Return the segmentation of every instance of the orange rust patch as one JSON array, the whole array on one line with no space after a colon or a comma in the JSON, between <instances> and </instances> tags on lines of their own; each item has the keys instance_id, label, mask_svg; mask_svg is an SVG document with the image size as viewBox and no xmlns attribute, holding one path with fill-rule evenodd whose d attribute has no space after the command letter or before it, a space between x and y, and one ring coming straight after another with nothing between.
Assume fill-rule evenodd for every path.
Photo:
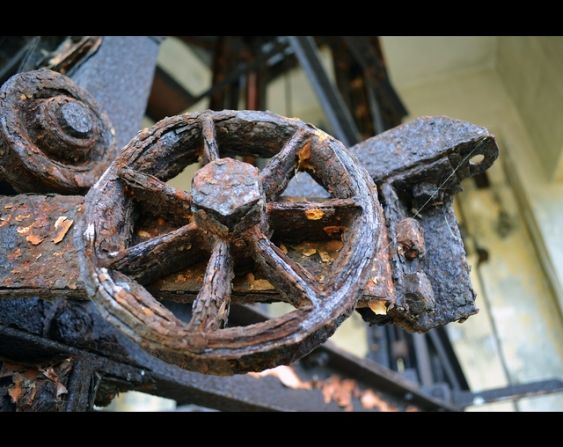
<instances>
[{"instance_id":1,"label":"orange rust patch","mask_svg":"<svg viewBox=\"0 0 563 447\"><path fill-rule=\"evenodd\" d=\"M302 251L302 253L303 255L308 257L314 255L317 251L317 249L315 248L307 248Z\"/></svg>"},{"instance_id":2,"label":"orange rust patch","mask_svg":"<svg viewBox=\"0 0 563 447\"><path fill-rule=\"evenodd\" d=\"M44 239L44 238L38 235L34 234L31 234L26 237L26 240L30 243L35 246L40 244Z\"/></svg>"},{"instance_id":3,"label":"orange rust patch","mask_svg":"<svg viewBox=\"0 0 563 447\"><path fill-rule=\"evenodd\" d=\"M65 216L60 216L55 223L55 229L58 229L58 232L52 240L53 243L57 244L62 241L70 228L73 224L73 220L69 219Z\"/></svg>"},{"instance_id":4,"label":"orange rust patch","mask_svg":"<svg viewBox=\"0 0 563 447\"><path fill-rule=\"evenodd\" d=\"M31 228L31 224L30 226L24 227L18 227L16 230L18 233L19 234L23 235L28 234Z\"/></svg>"},{"instance_id":5,"label":"orange rust patch","mask_svg":"<svg viewBox=\"0 0 563 447\"><path fill-rule=\"evenodd\" d=\"M314 168L310 162L311 152L311 142L307 141L302 148L298 151L297 155L298 159L298 163L297 170L313 170Z\"/></svg>"},{"instance_id":6,"label":"orange rust patch","mask_svg":"<svg viewBox=\"0 0 563 447\"><path fill-rule=\"evenodd\" d=\"M30 215L32 214L20 214L15 217L15 221L20 222L32 216Z\"/></svg>"},{"instance_id":7,"label":"orange rust patch","mask_svg":"<svg viewBox=\"0 0 563 447\"><path fill-rule=\"evenodd\" d=\"M255 279L250 285L251 290L272 290L276 289L274 287L268 280L264 279Z\"/></svg>"},{"instance_id":8,"label":"orange rust patch","mask_svg":"<svg viewBox=\"0 0 563 447\"><path fill-rule=\"evenodd\" d=\"M366 390L361 394L360 401L362 406L366 409L378 409L383 412L387 412L398 411L396 406L385 401L374 392L371 390Z\"/></svg>"},{"instance_id":9,"label":"orange rust patch","mask_svg":"<svg viewBox=\"0 0 563 447\"><path fill-rule=\"evenodd\" d=\"M333 261L334 260L330 255L329 253L323 250L319 250L319 255L323 263L329 263Z\"/></svg>"},{"instance_id":10,"label":"orange rust patch","mask_svg":"<svg viewBox=\"0 0 563 447\"><path fill-rule=\"evenodd\" d=\"M338 252L341 248L342 250L343 245L342 241L338 240L330 240L326 242L325 242L324 246L328 252Z\"/></svg>"},{"instance_id":11,"label":"orange rust patch","mask_svg":"<svg viewBox=\"0 0 563 447\"><path fill-rule=\"evenodd\" d=\"M319 220L323 218L325 214L321 209L318 208L315 208L311 209L305 210L305 215L308 220Z\"/></svg>"},{"instance_id":12,"label":"orange rust patch","mask_svg":"<svg viewBox=\"0 0 563 447\"><path fill-rule=\"evenodd\" d=\"M142 306L142 311L147 317L151 317L154 316L154 313L150 308Z\"/></svg>"},{"instance_id":13,"label":"orange rust patch","mask_svg":"<svg viewBox=\"0 0 563 447\"><path fill-rule=\"evenodd\" d=\"M116 301L121 304L123 304L127 303L128 294L124 289L120 288L115 295Z\"/></svg>"}]
</instances>

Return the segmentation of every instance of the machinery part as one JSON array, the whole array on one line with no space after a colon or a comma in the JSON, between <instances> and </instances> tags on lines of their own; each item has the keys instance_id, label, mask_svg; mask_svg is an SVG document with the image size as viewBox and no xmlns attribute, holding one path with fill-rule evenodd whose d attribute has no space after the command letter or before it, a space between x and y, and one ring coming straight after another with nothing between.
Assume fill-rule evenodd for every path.
<instances>
[{"instance_id":1,"label":"machinery part","mask_svg":"<svg viewBox=\"0 0 563 447\"><path fill-rule=\"evenodd\" d=\"M94 99L67 77L47 69L40 69L12 76L0 89L0 109L2 113L0 120L0 175L19 192L42 192L83 193L100 177L117 153L117 148L114 144L113 130L107 116L99 110Z\"/></svg>"},{"instance_id":2,"label":"machinery part","mask_svg":"<svg viewBox=\"0 0 563 447\"><path fill-rule=\"evenodd\" d=\"M393 310L406 300L403 278L406 274L424 273L431 284L435 307L409 319L419 322L410 326L410 330L425 330L467 317L476 312L462 242L449 204L437 196L451 197L462 178L470 173L466 165L477 151L486 151L483 169L493 160L497 152L493 137L483 128L448 118L424 117L394 129L353 148L358 159L367 166L376 183L382 185L380 193L392 191L385 200L383 214L386 224L380 227L377 254L374 258L370 277L356 306L367 320L379 323L405 320L402 314ZM64 222L80 222L84 207L82 196L59 196L19 195L0 198L0 239L4 241L0 248L0 294L27 296L30 292L42 296L59 296L86 297L84 287L78 277L78 252L81 248L71 236L77 225L72 226L67 236L57 243L53 242L59 231L56 226L61 216L65 216ZM306 218L307 204L290 200L285 196L293 184L294 176L279 203L266 206L276 243L287 241L283 248L307 270L329 279L334 260L325 263L321 257L329 245L340 244L337 233L344 228L346 219L356 211L351 202L317 201L311 217L323 217L317 220ZM192 245L192 257L182 257L176 261L163 257L152 263L127 264L134 251L128 257L115 257L116 266L125 268L158 299L166 299L181 303L191 303L204 284L205 268L202 262L197 263L196 249L206 244L196 240ZM267 281L253 282L248 277L259 278L259 272L250 264L247 269L236 276L232 296L232 303L242 304L289 300L271 287L258 287L257 284L272 286ZM190 206L181 207L172 192L168 201L154 200L159 183L154 179L155 194L142 193L137 189L136 198L149 204L154 214L162 215L173 223L180 216L179 227L190 217ZM435 182L438 195L425 206L412 211L413 190L424 190L430 181ZM161 233L164 228L154 217L136 228L135 236ZM396 163L389 177L369 160L376 157L383 166L398 155L402 157L403 165ZM122 174L134 194L137 176L123 168ZM406 285L429 285L418 275L413 275ZM318 249L313 256L305 256L299 246ZM180 138L174 134L165 138L169 146ZM456 294L470 297L469 302L453 299ZM179 164L195 160L195 156L190 159L178 159ZM171 268L178 272L163 277ZM425 139L424 134L436 132L431 138ZM300 164L307 168L307 159L302 159ZM334 232L330 240L327 230ZM169 235L162 240L174 239ZM411 289L411 297L417 294Z\"/></svg>"},{"instance_id":3,"label":"machinery part","mask_svg":"<svg viewBox=\"0 0 563 447\"><path fill-rule=\"evenodd\" d=\"M464 408L473 405L477 406L498 401L519 399L527 397L539 396L563 392L563 381L559 379L551 379L532 382L500 388L484 390L479 392L471 392L454 390L452 394L452 402L458 407Z\"/></svg>"},{"instance_id":4,"label":"machinery part","mask_svg":"<svg viewBox=\"0 0 563 447\"><path fill-rule=\"evenodd\" d=\"M95 98L100 109L106 112L115 131L115 140L119 149L129 142L139 129L146 111L148 97L153 79L159 49L162 38L153 36L104 36L101 44L95 53L90 55L87 61L74 67L72 72L71 77L80 87L87 91Z\"/></svg>"},{"instance_id":5,"label":"machinery part","mask_svg":"<svg viewBox=\"0 0 563 447\"><path fill-rule=\"evenodd\" d=\"M461 321L478 312L475 302L475 294L472 288L463 244L452 206L453 195L460 190L460 183L464 178L480 174L490 167L498 156L498 148L494 137L488 130L470 123L445 117L422 117L371 138L351 148L378 186L389 236L389 245L396 299L387 306L387 318L409 331L424 332L452 321ZM363 312L362 316L369 321L378 322L371 314Z\"/></svg>"},{"instance_id":6,"label":"machinery part","mask_svg":"<svg viewBox=\"0 0 563 447\"><path fill-rule=\"evenodd\" d=\"M239 270L233 284L231 302L239 304L280 301L302 305L294 294L277 290L265 279L254 281L260 273L242 236L250 230L244 226L260 221L262 193L256 191L256 173L253 167L229 159L222 167L215 163L207 164L194 180L194 201L169 187L152 175L164 169L164 179L176 175L186 163L195 162L203 145L200 125L177 117L166 120L155 134L143 130L125 155L133 158L110 169L99 183L113 183L118 192L113 195L96 194L109 209L107 217L97 218L96 242L103 267L119 271L146 287L159 300L170 300L181 305L195 301L199 292L213 282L205 273L205 253L213 251L211 239L229 240ZM447 118L425 117L384 133L352 149L368 168L384 199L384 210L376 206L379 221L386 224L377 227L376 255L372 257L370 273L356 307L368 321L379 323L397 322L410 330L421 331L467 317L476 311L461 240L452 236L458 234L450 204L441 200L453 194L460 180L471 173L467 165L478 151L485 157L480 168L485 169L498 153L493 138L484 128ZM71 299L87 298L84 281L92 281L85 270L98 262L88 264L77 255L83 248L82 234L88 227L83 222L85 207L83 196L33 195L0 197L0 297L67 297ZM338 257L325 264L320 251L312 257L299 254L295 244L341 244L340 233L358 213L358 207L346 197L309 203L286 198L288 187L278 201L264 206L274 239L288 255L316 277L332 278L338 268ZM256 151L257 155L270 156L281 147L264 138L266 124L254 124L255 113L241 111L241 116L251 117L241 129L231 126L231 118L216 122L219 142L227 155ZM207 189L206 182L230 166L230 188L236 188L235 177L246 171L240 196L216 203L220 191ZM292 163L279 165L292 174L297 153L297 166L315 175L326 167L317 170L311 147L296 144ZM270 114L257 114L271 118L268 125L284 140L292 140L298 121L282 120L280 125ZM272 183L274 190L265 195L272 201L288 181L288 177ZM217 148L207 136L206 160L211 160ZM174 166L158 163L157 155L166 152ZM137 159L135 147L156 146ZM253 148L235 137L239 133L255 143ZM425 193L432 181L438 193ZM218 247L216 259L224 258L224 248ZM194 228L199 225L208 232L204 237ZM206 120L206 135L211 135L211 121ZM379 158L379 165L367 163L371 157ZM389 167L388 171L377 171L380 164ZM429 196L424 199L413 191L421 191ZM213 116L230 116L235 112L224 112ZM223 317L228 308L218 306ZM461 293L470 299L455 300ZM262 174L283 172L266 169ZM285 239L289 241L284 248L279 242ZM335 173L330 182L340 181ZM313 128L305 126L305 132L314 132ZM89 199L90 209L97 200ZM394 159L401 157L402 165Z\"/></svg>"},{"instance_id":7,"label":"machinery part","mask_svg":"<svg viewBox=\"0 0 563 447\"><path fill-rule=\"evenodd\" d=\"M0 69L0 79L2 83L11 76L17 73L34 70L41 68L46 68L71 77L73 71L89 59L92 55L96 53L104 39L102 36L28 36L14 37L10 36L7 41L3 41L4 48L12 54L11 59L3 63Z\"/></svg>"},{"instance_id":8,"label":"machinery part","mask_svg":"<svg viewBox=\"0 0 563 447\"><path fill-rule=\"evenodd\" d=\"M327 339L354 308L370 273L382 223L375 187L367 174L355 161L341 143L323 132L298 120L283 118L267 112L232 111L208 112L200 114L186 114L166 119L135 136L86 197L84 217L79 230L82 234L82 278L90 295L106 319L155 355L191 370L223 375L264 369L290 362L304 355ZM283 206L294 214L316 217L325 208L341 209L347 229L342 235L344 246L335 260L328 281L321 283L270 241L271 231L267 208ZM296 309L288 315L246 327L222 328L228 316L234 261L252 258L266 276ZM194 302L190 324L185 324L163 306L136 280L151 279L171 273L197 256L201 250L211 253L201 289ZM155 211L180 225L178 229L135 244L130 237L133 230L133 202L130 195L147 204ZM306 170L336 197L321 204L309 202L291 203L276 201L296 170ZM175 190L164 183L200 157L205 164L192 180L192 196ZM228 154L273 157L262 171L232 158L219 159L219 146Z\"/></svg>"},{"instance_id":9,"label":"machinery part","mask_svg":"<svg viewBox=\"0 0 563 447\"><path fill-rule=\"evenodd\" d=\"M147 107L147 101L155 70L161 37L154 36L23 36L4 38L0 52L0 85L15 73L47 68L70 77L79 87L87 91L97 101L98 109L106 112L115 131L114 137L120 149L135 135L140 126ZM175 115L189 106L174 113L169 113L160 117Z\"/></svg>"},{"instance_id":10,"label":"machinery part","mask_svg":"<svg viewBox=\"0 0 563 447\"><path fill-rule=\"evenodd\" d=\"M94 312L96 340L74 346L20 329L21 325L0 325L0 355L14 360L34 362L56 357L63 358L72 356L75 360L75 367L69 384L65 411L87 411L92 409L92 404L107 405L100 395L105 383L109 381L109 389L104 394L132 389L176 400L179 405L189 402L226 411L343 411L334 401L327 405L320 389L291 389L284 386L275 378L244 375L221 377L205 375L184 370L161 361L149 355L107 323L92 309L93 302L76 303ZM439 411L450 411L454 409L451 405L428 395L415 385L405 380L397 373L338 349L327 342L310 355L327 359L321 368L305 367L305 363L312 363L312 358L294 363L293 367L304 380L319 380L319 371L322 379L338 376L357 382L362 388L375 391L400 412L414 406L422 410ZM40 312L35 312L30 319L41 320ZM366 410L356 401L353 409ZM0 316L3 309L4 301L0 301ZM30 326L29 321L20 320L22 324ZM36 305L42 300L33 300ZM0 384L0 396L3 391ZM50 299L45 305L54 301Z\"/></svg>"},{"instance_id":11,"label":"machinery part","mask_svg":"<svg viewBox=\"0 0 563 447\"><path fill-rule=\"evenodd\" d=\"M463 246L449 200L464 177L471 174L467 165L478 151L486 155L480 169L485 169L498 154L494 139L484 128L443 117L424 117L382 134L352 149L360 161L367 166L385 200L381 220L386 222L378 230L379 241L369 277L356 307L366 320L377 324L397 322L412 331L423 331L468 317L476 312ZM82 196L60 196L18 195L0 198L0 239L4 241L0 248L0 295L19 296L53 296L86 297L84 286L78 277L80 244L70 237L78 225L72 225L67 236L56 243L59 223L80 222L85 205ZM345 221L356 212L354 204L347 201L318 201L312 206L285 197L293 184L293 178L278 203L265 206L274 239L291 258L317 277L329 278L335 261L331 257L326 263L321 256L338 254L327 249L332 245L342 245L337 235L346 225ZM190 242L190 229L185 228L160 239L172 246L176 236L192 246L190 256L158 258L156 249L153 262L147 263L137 250L150 249L152 243L141 245L126 256L115 253L115 266L125 269L157 298L191 304L204 284L205 268L203 261L205 243L199 239ZM121 175L140 204L129 211L139 213L146 202L154 215L136 228L134 237L139 241L161 233L167 226L171 229L184 225L191 213L191 205L184 207L171 190L165 188L153 177L154 194L136 187L138 175L123 167ZM276 291L268 281L258 280L260 273L249 261L241 272L241 261L233 286L231 301L238 304L291 300ZM428 297L428 305L417 306L417 284L433 294ZM164 136L164 149L180 140L181 132ZM429 190L432 181L436 195L424 206L432 192L425 198L413 192ZM170 200L157 201L159 189L170 192ZM378 166L389 165L391 159L395 160L388 176ZM304 255L303 247L316 252L312 257ZM196 160L195 155L190 159L177 158L180 164ZM301 166L307 168L306 153L302 153ZM172 225L161 225L158 216L169 221ZM380 160L378 165L371 163L372 158ZM395 161L399 155L403 165ZM182 244L175 247L181 253Z\"/></svg>"}]
</instances>

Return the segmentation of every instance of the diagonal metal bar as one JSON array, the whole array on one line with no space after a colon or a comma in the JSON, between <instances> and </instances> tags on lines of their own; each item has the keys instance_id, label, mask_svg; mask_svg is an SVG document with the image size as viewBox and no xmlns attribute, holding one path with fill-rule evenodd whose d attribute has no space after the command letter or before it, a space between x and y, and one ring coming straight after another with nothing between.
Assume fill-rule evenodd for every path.
<instances>
[{"instance_id":1,"label":"diagonal metal bar","mask_svg":"<svg viewBox=\"0 0 563 447\"><path fill-rule=\"evenodd\" d=\"M559 379L546 380L486 390L479 392L471 392L453 391L453 401L455 405L464 408L471 405L478 405L505 400L510 400L563 392L563 381Z\"/></svg>"},{"instance_id":2,"label":"diagonal metal bar","mask_svg":"<svg viewBox=\"0 0 563 447\"><path fill-rule=\"evenodd\" d=\"M334 131L336 137L341 141L348 146L356 144L359 140L359 132L355 123L342 97L336 88L330 80L321 62L316 45L312 36L289 36L289 41L312 86Z\"/></svg>"},{"instance_id":3,"label":"diagonal metal bar","mask_svg":"<svg viewBox=\"0 0 563 447\"><path fill-rule=\"evenodd\" d=\"M298 151L307 144L305 131L298 130L285 144L281 151L271 158L260 174L264 189L265 194L268 200L272 200L278 196L286 188L294 173L296 165L296 160Z\"/></svg>"},{"instance_id":4,"label":"diagonal metal bar","mask_svg":"<svg viewBox=\"0 0 563 447\"><path fill-rule=\"evenodd\" d=\"M118 270L133 277L142 284L147 284L159 278L178 270L194 261L197 257L198 252L197 248L190 252L197 233L197 226L194 222L172 231L127 248L123 253L118 254L115 260L110 264L110 268ZM164 257L165 252L169 254L170 258ZM170 259L167 263L164 259Z\"/></svg>"},{"instance_id":5,"label":"diagonal metal bar","mask_svg":"<svg viewBox=\"0 0 563 447\"><path fill-rule=\"evenodd\" d=\"M310 273L286 255L259 230L255 230L251 235L251 243L254 249L253 257L267 275L269 279L288 300L297 308L302 308L310 306L312 304L318 304L318 292L315 287L315 282Z\"/></svg>"}]
</instances>

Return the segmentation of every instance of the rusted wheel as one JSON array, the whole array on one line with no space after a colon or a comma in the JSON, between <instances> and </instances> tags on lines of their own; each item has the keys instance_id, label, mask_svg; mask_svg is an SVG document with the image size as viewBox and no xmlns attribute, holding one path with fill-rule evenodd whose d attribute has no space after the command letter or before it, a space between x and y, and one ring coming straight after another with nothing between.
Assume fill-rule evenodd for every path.
<instances>
[{"instance_id":1,"label":"rusted wheel","mask_svg":"<svg viewBox=\"0 0 563 447\"><path fill-rule=\"evenodd\" d=\"M110 123L106 115L98 111L94 99L67 77L46 68L14 75L0 88L0 176L21 192L50 192L73 193L85 192L103 173L117 153Z\"/></svg>"},{"instance_id":2,"label":"rusted wheel","mask_svg":"<svg viewBox=\"0 0 563 447\"><path fill-rule=\"evenodd\" d=\"M106 319L153 354L185 368L201 372L224 375L259 370L290 362L306 354L326 340L352 311L366 281L376 249L380 225L376 188L368 175L340 142L312 126L295 119L284 118L268 112L231 111L207 112L199 114L186 114L165 119L135 137L87 195L82 230L83 244L83 277L89 293ZM322 284L270 240L272 219L290 215L289 222L307 222L308 217L326 211L350 215L341 251L333 263L330 278ZM295 310L281 317L244 327L225 327L230 305L234 262L245 255L251 257L285 300L294 305ZM154 298L142 285L184 267L203 251L210 253L202 287L193 303L191 321L184 323ZM134 199L149 205L156 214L175 219L179 228L139 243L132 242ZM309 171L335 198L320 203L277 201L297 169ZM204 165L193 178L191 196L163 183L199 159ZM255 155L271 159L262 170L233 158L219 158L223 155Z\"/></svg>"}]
</instances>

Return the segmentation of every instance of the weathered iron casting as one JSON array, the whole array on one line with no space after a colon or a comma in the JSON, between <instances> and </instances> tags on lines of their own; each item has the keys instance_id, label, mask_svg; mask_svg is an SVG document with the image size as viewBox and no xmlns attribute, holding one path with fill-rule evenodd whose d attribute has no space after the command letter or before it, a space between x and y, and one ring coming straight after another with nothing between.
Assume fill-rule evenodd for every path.
<instances>
[{"instance_id":1,"label":"weathered iron casting","mask_svg":"<svg viewBox=\"0 0 563 447\"><path fill-rule=\"evenodd\" d=\"M2 113L0 120L0 177L7 181L19 192L40 192L85 193L101 175L117 154L117 146L113 144L113 130L107 116L98 110L91 95L76 85L70 78L47 69L41 69L14 76L3 85L0 94L0 109Z\"/></svg>"},{"instance_id":2,"label":"weathered iron casting","mask_svg":"<svg viewBox=\"0 0 563 447\"><path fill-rule=\"evenodd\" d=\"M355 308L369 321L379 323L394 322L412 331L423 331L476 314L463 245L450 202L462 179L485 171L499 154L493 137L482 127L444 117L423 117L349 148L310 124L265 112L229 111L186 114L167 118L137 134L106 170L107 161L114 158L110 125L89 98L61 75L40 70L15 76L0 89L3 176L20 192L83 192L98 179L86 195L21 195L0 197L0 297L62 297L75 300L91 298L104 318L152 354L189 370L224 375L259 370L294 361L324 342ZM247 326L229 327L228 319L230 303L289 302L296 310L277 318ZM176 190L164 183L198 160L203 165L193 178L191 193ZM324 187L325 198L313 197L306 191L320 191L312 179L305 178L297 195L290 182L297 171L304 171ZM160 300L193 303L188 323L161 304ZM238 159L247 154L270 159L261 170Z\"/></svg>"}]
</instances>

